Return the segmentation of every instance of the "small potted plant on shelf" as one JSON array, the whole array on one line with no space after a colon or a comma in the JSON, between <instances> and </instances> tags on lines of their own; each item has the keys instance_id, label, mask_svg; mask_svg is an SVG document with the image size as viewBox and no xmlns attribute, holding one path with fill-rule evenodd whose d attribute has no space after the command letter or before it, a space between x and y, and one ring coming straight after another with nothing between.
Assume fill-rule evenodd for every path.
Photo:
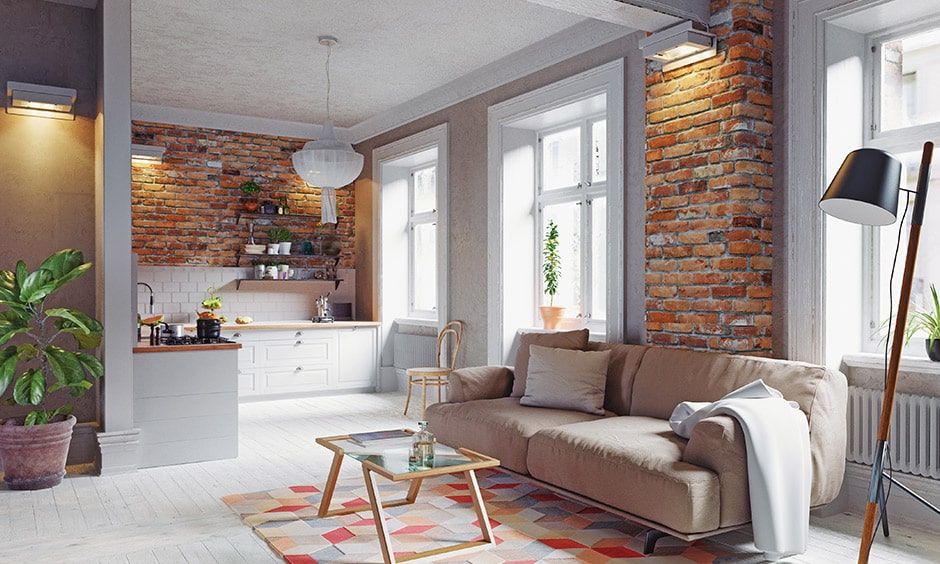
<instances>
[{"instance_id":1,"label":"small potted plant on shelf","mask_svg":"<svg viewBox=\"0 0 940 564\"><path fill-rule=\"evenodd\" d=\"M272 227L268 232L268 242L269 246L268 250L269 254L273 254L270 246L277 242L278 246L278 254L286 255L290 254L291 245L293 234L289 229L282 227Z\"/></svg>"},{"instance_id":2,"label":"small potted plant on shelf","mask_svg":"<svg viewBox=\"0 0 940 564\"><path fill-rule=\"evenodd\" d=\"M549 220L546 230L544 243L542 268L544 284L544 291L549 297L549 306L538 306L543 322L544 329L556 329L561 321L565 308L553 304L554 297L557 292L561 271L561 263L558 251L559 243L559 234L557 226L553 220Z\"/></svg>"},{"instance_id":3,"label":"small potted plant on shelf","mask_svg":"<svg viewBox=\"0 0 940 564\"><path fill-rule=\"evenodd\" d=\"M248 197L244 203L245 209L247 212L254 213L258 211L259 207L257 196L262 190L261 186L252 180L250 180L240 184L239 189Z\"/></svg>"},{"instance_id":4,"label":"small potted plant on shelf","mask_svg":"<svg viewBox=\"0 0 940 564\"><path fill-rule=\"evenodd\" d=\"M905 338L907 344L915 334L926 334L926 347L929 358L934 361L940 361L940 302L935 285L931 282L930 287L932 299L932 309L917 309L909 314L908 322L905 331Z\"/></svg>"},{"instance_id":5,"label":"small potted plant on shelf","mask_svg":"<svg viewBox=\"0 0 940 564\"><path fill-rule=\"evenodd\" d=\"M45 300L66 284L88 271L93 263L85 262L80 250L64 249L47 258L35 272L29 272L24 261L18 261L14 270L0 270L0 312L0 347L14 340L15 344L0 350L0 396L12 385L12 396L3 404L35 407L23 417L7 419L0 424L0 453L5 481L10 489L27 490L50 488L60 483L65 473L66 458L76 418L71 414L73 407L65 404L50 410L46 403L54 392L67 391L75 398L83 396L103 374L105 368L93 352L100 344L103 328L99 321L81 311L66 307L46 307ZM71 339L73 347L62 348Z\"/></svg>"}]
</instances>

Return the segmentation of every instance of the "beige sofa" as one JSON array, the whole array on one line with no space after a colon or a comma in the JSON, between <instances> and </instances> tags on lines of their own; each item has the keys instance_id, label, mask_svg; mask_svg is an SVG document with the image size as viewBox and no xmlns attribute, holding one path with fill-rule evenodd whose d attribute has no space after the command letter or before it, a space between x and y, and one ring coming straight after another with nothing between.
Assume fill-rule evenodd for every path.
<instances>
[{"instance_id":1,"label":"beige sofa","mask_svg":"<svg viewBox=\"0 0 940 564\"><path fill-rule=\"evenodd\" d=\"M829 503L837 496L843 480L846 433L846 378L838 371L804 363L726 354L620 344L589 342L586 330L561 333L528 333L521 336L515 367L479 367L456 370L451 376L447 402L428 406L426 417L439 442L467 448L499 458L503 467L653 528L647 538L647 552L664 533L690 541L747 525L750 521L745 444L740 425L728 415L709 417L697 425L688 441L672 432L667 419L681 401L714 401L743 385L760 379L799 405L808 419L812 469L811 507ZM540 354L539 377L565 363L545 354L560 349L583 358L582 351L606 357L606 375L601 375L602 415L585 412L579 398L573 410L526 405L525 381L531 388L537 380L530 364L530 350Z\"/></svg>"}]
</instances>

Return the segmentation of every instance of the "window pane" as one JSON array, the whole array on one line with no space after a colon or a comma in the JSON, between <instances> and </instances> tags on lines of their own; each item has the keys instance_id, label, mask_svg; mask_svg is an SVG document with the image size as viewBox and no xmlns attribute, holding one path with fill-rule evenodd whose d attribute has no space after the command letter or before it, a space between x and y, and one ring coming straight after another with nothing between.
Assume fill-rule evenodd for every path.
<instances>
[{"instance_id":1,"label":"window pane","mask_svg":"<svg viewBox=\"0 0 940 564\"><path fill-rule=\"evenodd\" d=\"M607 205L607 198L596 198L591 203L591 214L592 230L590 243L591 255L591 310L589 314L593 320L606 320L606 272L607 250L607 227L606 223Z\"/></svg>"},{"instance_id":2,"label":"window pane","mask_svg":"<svg viewBox=\"0 0 940 564\"><path fill-rule=\"evenodd\" d=\"M592 157L592 182L602 182L606 180L607 170L607 143L606 120L600 120L592 123L591 129L592 133L592 144L591 149Z\"/></svg>"},{"instance_id":3,"label":"window pane","mask_svg":"<svg viewBox=\"0 0 940 564\"><path fill-rule=\"evenodd\" d=\"M413 311L435 311L437 306L436 245L436 224L427 223L414 225L412 278L413 284Z\"/></svg>"},{"instance_id":4,"label":"window pane","mask_svg":"<svg viewBox=\"0 0 940 564\"><path fill-rule=\"evenodd\" d=\"M436 209L436 166L417 170L414 171L414 192L413 213L421 213L430 212Z\"/></svg>"},{"instance_id":5,"label":"window pane","mask_svg":"<svg viewBox=\"0 0 940 564\"><path fill-rule=\"evenodd\" d=\"M940 230L930 228L940 225L940 198L928 198L918 247L918 251L911 291L910 310L932 308L932 299L929 287L931 283L940 286L940 256L935 252L940 246ZM877 321L882 321L888 318L888 283L898 235L898 226L897 224L880 228L880 278L881 282L880 317ZM910 220L913 209L914 193L901 192L898 214L903 213L905 195L910 199L910 206L901 231L901 241L895 269L893 299L895 313L897 308L910 228ZM903 163L901 187L915 191L922 151L915 151L896 155ZM928 191L936 194L940 184L938 178L940 171L932 168ZM920 355L926 355L923 342L911 341L912 351Z\"/></svg>"},{"instance_id":6,"label":"window pane","mask_svg":"<svg viewBox=\"0 0 940 564\"><path fill-rule=\"evenodd\" d=\"M881 91L882 95L881 122L881 130L888 130L940 121L940 98L935 94L940 86L940 28L888 42L882 43L882 64Z\"/></svg>"},{"instance_id":7,"label":"window pane","mask_svg":"<svg viewBox=\"0 0 940 564\"><path fill-rule=\"evenodd\" d=\"M565 317L575 317L581 312L581 207L577 202L569 202L560 204L545 206L543 213L542 232L540 249L544 248L545 227L550 220L554 220L558 228L559 236L559 252L561 263L561 270L558 283L558 290L553 301L553 305L566 307ZM549 296L544 295L542 305L549 305Z\"/></svg>"},{"instance_id":8,"label":"window pane","mask_svg":"<svg viewBox=\"0 0 940 564\"><path fill-rule=\"evenodd\" d=\"M542 188L546 191L577 185L580 180L581 142L580 126L546 135L542 138Z\"/></svg>"}]
</instances>

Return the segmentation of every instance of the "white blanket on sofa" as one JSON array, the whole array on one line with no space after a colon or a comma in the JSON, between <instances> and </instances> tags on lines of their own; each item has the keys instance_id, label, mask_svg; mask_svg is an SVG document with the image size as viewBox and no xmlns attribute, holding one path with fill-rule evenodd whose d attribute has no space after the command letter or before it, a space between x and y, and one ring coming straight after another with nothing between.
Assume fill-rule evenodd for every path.
<instances>
[{"instance_id":1,"label":"white blanket on sofa","mask_svg":"<svg viewBox=\"0 0 940 564\"><path fill-rule=\"evenodd\" d=\"M795 402L787 402L779 392L759 380L732 392L716 402L683 402L676 407L670 419L670 425L676 433L688 439L695 424L705 417L723 414L731 416L739 421L745 435L752 523L756 547L774 559L791 554L800 554L806 551L808 537L811 471L808 427L806 417Z\"/></svg>"}]
</instances>

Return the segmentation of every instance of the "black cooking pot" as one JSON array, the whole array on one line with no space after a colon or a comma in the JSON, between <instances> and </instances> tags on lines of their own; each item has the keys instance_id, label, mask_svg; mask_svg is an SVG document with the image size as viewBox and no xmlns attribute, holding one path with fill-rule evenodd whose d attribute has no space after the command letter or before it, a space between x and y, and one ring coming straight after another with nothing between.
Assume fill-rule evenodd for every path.
<instances>
[{"instance_id":1,"label":"black cooking pot","mask_svg":"<svg viewBox=\"0 0 940 564\"><path fill-rule=\"evenodd\" d=\"M220 337L221 324L219 319L211 318L201 318L196 320L197 338L202 339L216 339Z\"/></svg>"}]
</instances>

